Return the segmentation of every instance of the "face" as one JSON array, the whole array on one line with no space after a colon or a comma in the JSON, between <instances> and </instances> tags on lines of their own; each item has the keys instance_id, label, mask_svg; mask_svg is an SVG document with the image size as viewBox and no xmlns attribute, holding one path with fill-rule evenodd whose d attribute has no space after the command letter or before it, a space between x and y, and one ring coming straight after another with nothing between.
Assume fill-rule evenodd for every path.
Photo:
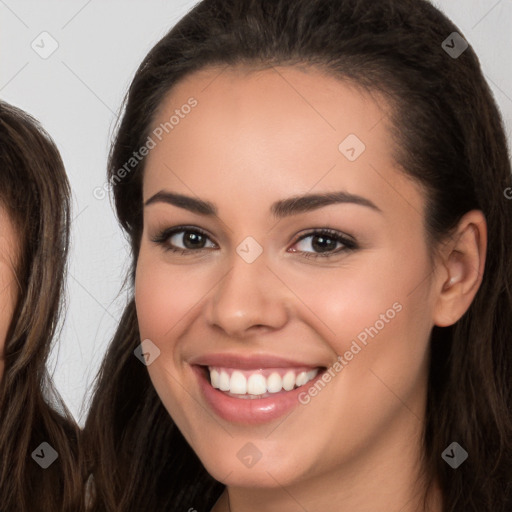
<instances>
[{"instance_id":1,"label":"face","mask_svg":"<svg viewBox=\"0 0 512 512\"><path fill-rule=\"evenodd\" d=\"M14 227L5 210L0 207L0 379L4 371L4 349L7 333L11 324L15 306L17 294L16 278L14 269L14 265L16 250L16 239Z\"/></svg>"},{"instance_id":2,"label":"face","mask_svg":"<svg viewBox=\"0 0 512 512\"><path fill-rule=\"evenodd\" d=\"M389 109L383 101L318 71L284 67L253 72L212 69L193 74L174 88L163 103L152 128L154 145L147 158L143 183L144 225L136 272L136 304L141 335L156 356L148 366L149 375L166 409L212 476L226 484L244 486L284 486L335 472L418 431L424 408L433 305L432 266L424 228L425 192L398 169L392 157L394 146L388 129ZM291 198L319 196L295 201Z\"/></svg>"}]
</instances>

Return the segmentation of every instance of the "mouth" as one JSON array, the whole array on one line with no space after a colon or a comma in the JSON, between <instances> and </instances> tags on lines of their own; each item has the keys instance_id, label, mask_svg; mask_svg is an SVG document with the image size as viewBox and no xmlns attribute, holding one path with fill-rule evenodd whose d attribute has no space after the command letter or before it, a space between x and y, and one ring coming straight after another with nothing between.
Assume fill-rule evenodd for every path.
<instances>
[{"instance_id":1,"label":"mouth","mask_svg":"<svg viewBox=\"0 0 512 512\"><path fill-rule=\"evenodd\" d=\"M308 367L290 368L266 368L254 370L247 370L214 366L200 366L202 373L212 387L231 397L241 399L262 399L289 392L302 387L309 383L320 373L326 370L326 367L313 368Z\"/></svg>"},{"instance_id":2,"label":"mouth","mask_svg":"<svg viewBox=\"0 0 512 512\"><path fill-rule=\"evenodd\" d=\"M289 413L301 404L300 397L309 387L314 385L323 375L327 371L327 367L295 367L248 369L234 368L193 364L192 369L197 378L202 397L206 406L219 417L228 422L246 426L261 425L278 419Z\"/></svg>"}]
</instances>

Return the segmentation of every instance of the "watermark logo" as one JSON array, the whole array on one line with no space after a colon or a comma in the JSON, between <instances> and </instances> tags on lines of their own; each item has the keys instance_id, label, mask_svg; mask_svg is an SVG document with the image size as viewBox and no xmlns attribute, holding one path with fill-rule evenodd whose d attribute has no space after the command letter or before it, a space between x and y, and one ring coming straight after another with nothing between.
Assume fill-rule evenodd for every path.
<instances>
[{"instance_id":1,"label":"watermark logo","mask_svg":"<svg viewBox=\"0 0 512 512\"><path fill-rule=\"evenodd\" d=\"M453 59L457 59L469 46L468 42L457 32L453 32L443 41L441 46L446 53Z\"/></svg>"},{"instance_id":2,"label":"watermark logo","mask_svg":"<svg viewBox=\"0 0 512 512\"><path fill-rule=\"evenodd\" d=\"M57 41L52 35L45 31L43 31L31 42L31 47L41 58L45 60L49 58L59 47L59 43Z\"/></svg>"},{"instance_id":3,"label":"watermark logo","mask_svg":"<svg viewBox=\"0 0 512 512\"><path fill-rule=\"evenodd\" d=\"M145 339L134 351L134 355L146 366L150 365L159 357L161 352L159 348L149 339Z\"/></svg>"},{"instance_id":4,"label":"watermark logo","mask_svg":"<svg viewBox=\"0 0 512 512\"><path fill-rule=\"evenodd\" d=\"M252 263L262 254L263 250L262 246L252 237L247 237L237 246L236 251L239 256L248 264Z\"/></svg>"},{"instance_id":5,"label":"watermark logo","mask_svg":"<svg viewBox=\"0 0 512 512\"><path fill-rule=\"evenodd\" d=\"M43 442L32 452L31 456L35 462L37 462L41 468L46 469L58 458L58 454L56 450L47 442Z\"/></svg>"},{"instance_id":6,"label":"watermark logo","mask_svg":"<svg viewBox=\"0 0 512 512\"><path fill-rule=\"evenodd\" d=\"M457 469L468 457L468 453L456 442L452 442L443 452L441 456L445 462L449 465L454 469Z\"/></svg>"},{"instance_id":7,"label":"watermark logo","mask_svg":"<svg viewBox=\"0 0 512 512\"><path fill-rule=\"evenodd\" d=\"M351 162L353 162L359 158L366 148L365 144L354 134L350 134L339 144L338 148L341 154L342 154Z\"/></svg>"},{"instance_id":8,"label":"watermark logo","mask_svg":"<svg viewBox=\"0 0 512 512\"><path fill-rule=\"evenodd\" d=\"M237 458L249 469L253 467L262 457L262 452L251 442L247 442L237 453Z\"/></svg>"}]
</instances>

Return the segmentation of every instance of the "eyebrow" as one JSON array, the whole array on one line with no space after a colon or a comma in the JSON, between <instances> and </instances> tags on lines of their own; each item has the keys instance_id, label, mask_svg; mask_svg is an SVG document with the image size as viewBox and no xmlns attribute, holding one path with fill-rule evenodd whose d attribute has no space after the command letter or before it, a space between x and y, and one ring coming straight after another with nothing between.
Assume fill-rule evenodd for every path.
<instances>
[{"instance_id":1,"label":"eyebrow","mask_svg":"<svg viewBox=\"0 0 512 512\"><path fill-rule=\"evenodd\" d=\"M270 210L273 216L277 218L282 218L305 212L311 211L334 204L345 204L349 203L367 207L374 210L382 213L381 209L368 199L361 196L352 194L342 191L319 194L311 194L292 197L273 203ZM173 205L190 211L197 214L208 216L218 216L218 210L216 205L211 202L176 193L173 193L163 190L154 195L145 202L145 206L157 203L164 203Z\"/></svg>"}]
</instances>

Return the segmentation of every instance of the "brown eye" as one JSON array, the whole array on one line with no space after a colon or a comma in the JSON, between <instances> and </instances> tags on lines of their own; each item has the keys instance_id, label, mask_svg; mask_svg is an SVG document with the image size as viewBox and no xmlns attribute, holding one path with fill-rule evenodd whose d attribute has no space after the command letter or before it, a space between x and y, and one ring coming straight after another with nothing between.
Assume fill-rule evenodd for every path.
<instances>
[{"instance_id":1,"label":"brown eye","mask_svg":"<svg viewBox=\"0 0 512 512\"><path fill-rule=\"evenodd\" d=\"M188 228L180 227L165 230L151 240L156 243L163 246L165 250L185 254L189 252L197 252L206 248L205 245L209 237L203 232L195 228Z\"/></svg>"},{"instance_id":2,"label":"brown eye","mask_svg":"<svg viewBox=\"0 0 512 512\"><path fill-rule=\"evenodd\" d=\"M302 244L302 248L292 252L301 252L305 258L326 257L337 255L348 250L355 250L357 247L356 243L351 239L334 230L326 230L325 229L311 232L303 236L297 241L295 245ZM312 248L313 252L307 251L308 247ZM303 242L308 239L312 240L308 242Z\"/></svg>"}]
</instances>

